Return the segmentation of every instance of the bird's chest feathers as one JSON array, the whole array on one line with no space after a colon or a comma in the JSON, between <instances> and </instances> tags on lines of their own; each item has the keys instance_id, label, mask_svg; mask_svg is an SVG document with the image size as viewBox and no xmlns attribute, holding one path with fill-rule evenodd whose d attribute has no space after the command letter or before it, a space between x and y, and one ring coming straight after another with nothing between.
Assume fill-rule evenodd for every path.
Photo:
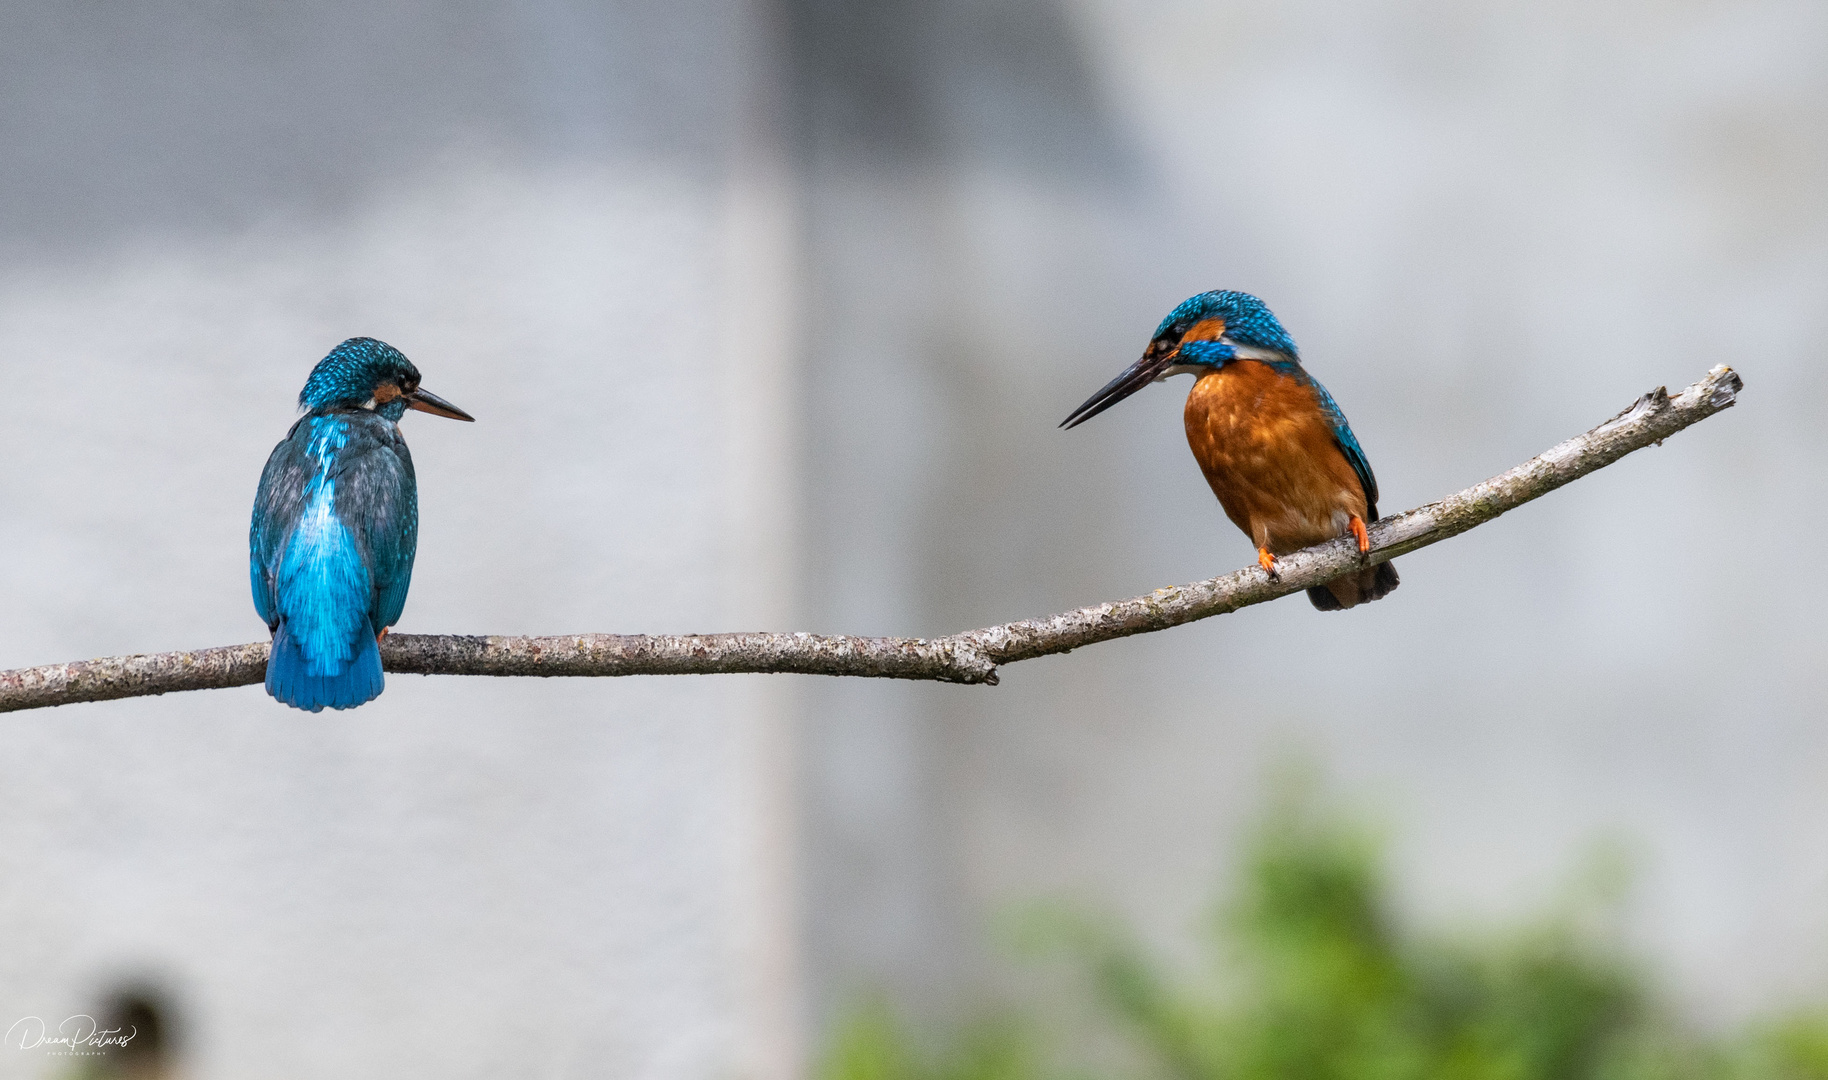
<instances>
[{"instance_id":1,"label":"bird's chest feathers","mask_svg":"<svg viewBox=\"0 0 1828 1080\"><path fill-rule=\"evenodd\" d=\"M1362 486L1335 442L1331 427L1308 383L1257 361L1239 360L1199 377L1186 403L1185 420L1190 447L1228 516L1261 546L1289 550L1342 534L1352 515L1365 515Z\"/></svg>"}]
</instances>

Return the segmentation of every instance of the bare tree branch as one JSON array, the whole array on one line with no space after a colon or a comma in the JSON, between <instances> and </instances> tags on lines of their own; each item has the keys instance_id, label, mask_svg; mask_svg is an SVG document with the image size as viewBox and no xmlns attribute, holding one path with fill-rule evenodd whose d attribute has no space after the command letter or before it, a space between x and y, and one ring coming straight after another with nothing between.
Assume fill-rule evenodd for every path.
<instances>
[{"instance_id":1,"label":"bare tree branch","mask_svg":"<svg viewBox=\"0 0 1828 1080\"><path fill-rule=\"evenodd\" d=\"M1661 386L1603 424L1491 479L1431 504L1378 521L1370 527L1371 551L1362 557L1349 539L1336 540L1281 557L1274 578L1255 565L1224 576L1042 618L978 629L936 639L869 638L789 633L519 637L391 634L380 647L385 669L395 673L510 676L610 676L648 674L791 673L995 683L997 666L1207 618L1316 586L1368 563L1381 562L1457 535L1733 405L1743 382L1731 369L1722 365L1672 399ZM0 712L110 699L254 684L263 681L269 645L259 643L194 651L107 658L0 672Z\"/></svg>"}]
</instances>

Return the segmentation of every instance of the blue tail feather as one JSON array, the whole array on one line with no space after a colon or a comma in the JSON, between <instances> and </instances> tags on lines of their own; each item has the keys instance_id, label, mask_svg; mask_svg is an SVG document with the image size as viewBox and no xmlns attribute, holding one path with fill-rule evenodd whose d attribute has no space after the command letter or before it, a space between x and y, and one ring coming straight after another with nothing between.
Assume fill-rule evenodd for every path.
<instances>
[{"instance_id":1,"label":"blue tail feather","mask_svg":"<svg viewBox=\"0 0 1828 1080\"><path fill-rule=\"evenodd\" d=\"M273 638L265 683L268 693L283 704L316 713L324 708L349 709L371 700L382 692L384 681L376 640L365 635L357 646L354 657L332 674L314 674L308 662L289 630L289 623L283 620Z\"/></svg>"}]
</instances>

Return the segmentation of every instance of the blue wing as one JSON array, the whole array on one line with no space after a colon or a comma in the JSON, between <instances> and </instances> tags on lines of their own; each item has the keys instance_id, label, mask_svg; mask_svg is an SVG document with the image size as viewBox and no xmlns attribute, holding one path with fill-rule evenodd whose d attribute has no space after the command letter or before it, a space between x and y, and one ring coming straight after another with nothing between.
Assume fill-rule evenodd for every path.
<instances>
[{"instance_id":1,"label":"blue wing","mask_svg":"<svg viewBox=\"0 0 1828 1080\"><path fill-rule=\"evenodd\" d=\"M250 531L250 576L255 608L275 633L267 687L276 698L307 710L351 707L373 698L383 687L374 635L398 618L404 603L416 541L416 498L410 459L394 425L369 413L342 413L304 418L275 450L263 472Z\"/></svg>"},{"instance_id":2,"label":"blue wing","mask_svg":"<svg viewBox=\"0 0 1828 1080\"><path fill-rule=\"evenodd\" d=\"M1310 375L1305 375L1316 394L1320 407L1330 423L1336 443L1352 467L1359 480L1366 499L1368 516L1374 520L1377 516L1378 489L1373 471L1345 416L1324 386Z\"/></svg>"},{"instance_id":3,"label":"blue wing","mask_svg":"<svg viewBox=\"0 0 1828 1080\"><path fill-rule=\"evenodd\" d=\"M305 496L319 465L308 454L308 440L298 438L302 419L273 450L263 470L252 514L249 537L251 590L256 611L271 631L278 627L281 615L277 597L276 577L279 556L285 541L301 516Z\"/></svg>"},{"instance_id":4,"label":"blue wing","mask_svg":"<svg viewBox=\"0 0 1828 1080\"><path fill-rule=\"evenodd\" d=\"M359 436L363 453L351 458L342 475L338 493L340 517L350 524L371 574L373 591L366 609L373 634L397 622L405 607L416 551L417 527L416 480L410 453L394 424L376 417L360 425Z\"/></svg>"},{"instance_id":5,"label":"blue wing","mask_svg":"<svg viewBox=\"0 0 1828 1080\"><path fill-rule=\"evenodd\" d=\"M274 628L283 624L312 675L334 676L354 657L364 636L373 636L366 626L372 591L370 572L343 508L347 467L363 453L351 425L343 416L307 416L296 425L269 460L255 506L252 551L255 605Z\"/></svg>"}]
</instances>

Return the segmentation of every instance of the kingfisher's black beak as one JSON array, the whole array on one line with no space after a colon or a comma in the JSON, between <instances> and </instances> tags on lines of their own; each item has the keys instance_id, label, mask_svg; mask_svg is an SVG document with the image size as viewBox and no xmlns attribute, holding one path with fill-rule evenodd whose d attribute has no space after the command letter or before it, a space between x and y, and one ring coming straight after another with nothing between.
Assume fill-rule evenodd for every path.
<instances>
[{"instance_id":1,"label":"kingfisher's black beak","mask_svg":"<svg viewBox=\"0 0 1828 1080\"><path fill-rule=\"evenodd\" d=\"M1058 426L1069 429L1094 417L1159 378L1166 369L1171 366L1178 351L1178 342L1164 338L1151 342L1142 357L1087 400Z\"/></svg>"},{"instance_id":2,"label":"kingfisher's black beak","mask_svg":"<svg viewBox=\"0 0 1828 1080\"><path fill-rule=\"evenodd\" d=\"M406 394L409 409L425 412L439 416L473 423L474 417L451 403L424 389L420 388Z\"/></svg>"}]
</instances>

